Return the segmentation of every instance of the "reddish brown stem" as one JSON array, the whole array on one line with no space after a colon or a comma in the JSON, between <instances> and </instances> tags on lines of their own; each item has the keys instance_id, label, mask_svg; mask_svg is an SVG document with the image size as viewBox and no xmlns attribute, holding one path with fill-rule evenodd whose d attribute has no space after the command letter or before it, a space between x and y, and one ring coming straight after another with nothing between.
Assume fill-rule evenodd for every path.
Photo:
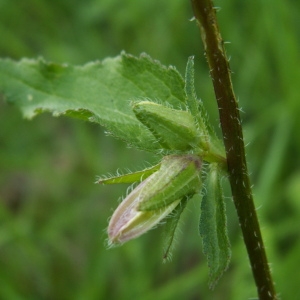
<instances>
[{"instance_id":1,"label":"reddish brown stem","mask_svg":"<svg viewBox=\"0 0 300 300\"><path fill-rule=\"evenodd\" d=\"M253 274L257 288L259 299L277 299L275 290L270 271L264 246L257 216L254 204L247 167L243 135L238 105L234 93L231 80L231 74L223 43L217 22L215 9L211 0L192 0L192 4L195 16L200 28L206 56L209 66L219 110L219 114L220 120L226 152L229 177L233 197L244 239L251 265Z\"/></svg>"}]
</instances>

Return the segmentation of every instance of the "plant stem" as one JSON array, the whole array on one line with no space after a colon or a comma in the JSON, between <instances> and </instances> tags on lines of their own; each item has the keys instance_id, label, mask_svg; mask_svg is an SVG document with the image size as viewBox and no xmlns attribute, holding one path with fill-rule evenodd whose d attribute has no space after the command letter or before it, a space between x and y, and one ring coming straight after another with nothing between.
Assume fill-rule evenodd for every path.
<instances>
[{"instance_id":1,"label":"plant stem","mask_svg":"<svg viewBox=\"0 0 300 300\"><path fill-rule=\"evenodd\" d=\"M219 110L220 120L226 152L228 170L233 199L237 212L244 239L251 265L258 293L259 299L277 299L275 290L270 271L264 246L257 216L254 204L247 167L241 122L238 105L234 93L231 80L231 74L223 43L217 22L215 9L211 0L191 0L195 16L201 30L201 34L213 84Z\"/></svg>"}]
</instances>

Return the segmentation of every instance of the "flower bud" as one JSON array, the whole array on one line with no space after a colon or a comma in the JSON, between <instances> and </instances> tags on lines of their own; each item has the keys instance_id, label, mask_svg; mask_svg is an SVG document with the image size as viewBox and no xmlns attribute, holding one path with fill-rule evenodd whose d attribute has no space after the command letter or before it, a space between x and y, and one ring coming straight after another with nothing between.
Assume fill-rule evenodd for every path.
<instances>
[{"instance_id":1,"label":"flower bud","mask_svg":"<svg viewBox=\"0 0 300 300\"><path fill-rule=\"evenodd\" d=\"M149 230L159 223L166 216L179 204L180 200L175 201L170 205L158 210L148 211L138 211L138 205L140 201L140 197L139 194L143 188L150 181L152 175L137 186L121 203L117 209L114 213L110 221L108 228L109 244L123 243L141 235Z\"/></svg>"},{"instance_id":2,"label":"flower bud","mask_svg":"<svg viewBox=\"0 0 300 300\"><path fill-rule=\"evenodd\" d=\"M174 155L164 157L161 163L161 168L138 185L121 203L114 213L110 221L108 228L109 244L123 243L129 240L139 236L152 228L173 211L175 208L185 196L191 196L199 190L201 185L201 181L199 176L199 172L201 165L201 161L197 156L191 155L184 155L180 156Z\"/></svg>"},{"instance_id":3,"label":"flower bud","mask_svg":"<svg viewBox=\"0 0 300 300\"><path fill-rule=\"evenodd\" d=\"M148 101L141 101L133 104L133 110L136 116L152 133L163 147L167 149L184 151L192 149L197 143L197 129L192 115L188 112L169 108L159 104Z\"/></svg>"}]
</instances>

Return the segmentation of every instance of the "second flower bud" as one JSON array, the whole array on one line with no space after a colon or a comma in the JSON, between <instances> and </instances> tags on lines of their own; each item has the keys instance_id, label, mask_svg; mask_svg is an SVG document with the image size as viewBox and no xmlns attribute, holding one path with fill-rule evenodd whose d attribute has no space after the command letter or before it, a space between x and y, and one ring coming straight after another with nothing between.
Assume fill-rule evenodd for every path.
<instances>
[{"instance_id":1,"label":"second flower bud","mask_svg":"<svg viewBox=\"0 0 300 300\"><path fill-rule=\"evenodd\" d=\"M198 156L192 155L171 155L163 158L161 165L159 170L140 183L121 203L114 213L110 221L108 229L109 243L112 244L122 243L139 236L155 226L164 218L171 213L184 197L190 197L200 190L201 186L200 170L202 162Z\"/></svg>"}]
</instances>

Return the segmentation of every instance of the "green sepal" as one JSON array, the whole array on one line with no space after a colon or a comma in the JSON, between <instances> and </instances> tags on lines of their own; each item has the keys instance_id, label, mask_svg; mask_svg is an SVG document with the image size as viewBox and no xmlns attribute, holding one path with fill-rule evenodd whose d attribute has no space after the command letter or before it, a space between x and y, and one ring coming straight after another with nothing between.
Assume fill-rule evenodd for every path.
<instances>
[{"instance_id":1,"label":"green sepal","mask_svg":"<svg viewBox=\"0 0 300 300\"><path fill-rule=\"evenodd\" d=\"M203 251L207 259L209 270L209 286L212 290L219 279L228 267L231 255L230 244L227 232L227 227L224 198L220 180L220 172L218 164L210 164L205 184L206 189L206 193L203 198L201 204L201 213L199 229L203 244Z\"/></svg>"},{"instance_id":2,"label":"green sepal","mask_svg":"<svg viewBox=\"0 0 300 300\"><path fill-rule=\"evenodd\" d=\"M170 150L176 150L185 151L190 150L198 144L198 139L197 128L193 117L188 111L177 110L149 101L134 102L132 106L137 119L149 129L163 148Z\"/></svg>"},{"instance_id":3,"label":"green sepal","mask_svg":"<svg viewBox=\"0 0 300 300\"><path fill-rule=\"evenodd\" d=\"M166 261L170 259L173 251L175 242L176 234L178 230L178 226L181 215L185 208L188 201L190 197L186 196L180 202L172 212L170 216L165 219L164 229L163 252L163 260Z\"/></svg>"},{"instance_id":4,"label":"green sepal","mask_svg":"<svg viewBox=\"0 0 300 300\"><path fill-rule=\"evenodd\" d=\"M125 174L113 176L100 177L96 182L96 183L103 184L109 184L128 183L132 183L144 180L145 179L155 172L159 170L161 165L160 163L158 164L140 171Z\"/></svg>"},{"instance_id":5,"label":"green sepal","mask_svg":"<svg viewBox=\"0 0 300 300\"><path fill-rule=\"evenodd\" d=\"M138 207L138 210L143 211L156 210L169 205L173 202L186 196L193 195L201 189L201 180L199 173L202 165L202 161L198 156L189 154L191 155L172 155L164 157L161 163L161 168L151 178L151 182L141 191L140 196L141 201Z\"/></svg>"}]
</instances>

